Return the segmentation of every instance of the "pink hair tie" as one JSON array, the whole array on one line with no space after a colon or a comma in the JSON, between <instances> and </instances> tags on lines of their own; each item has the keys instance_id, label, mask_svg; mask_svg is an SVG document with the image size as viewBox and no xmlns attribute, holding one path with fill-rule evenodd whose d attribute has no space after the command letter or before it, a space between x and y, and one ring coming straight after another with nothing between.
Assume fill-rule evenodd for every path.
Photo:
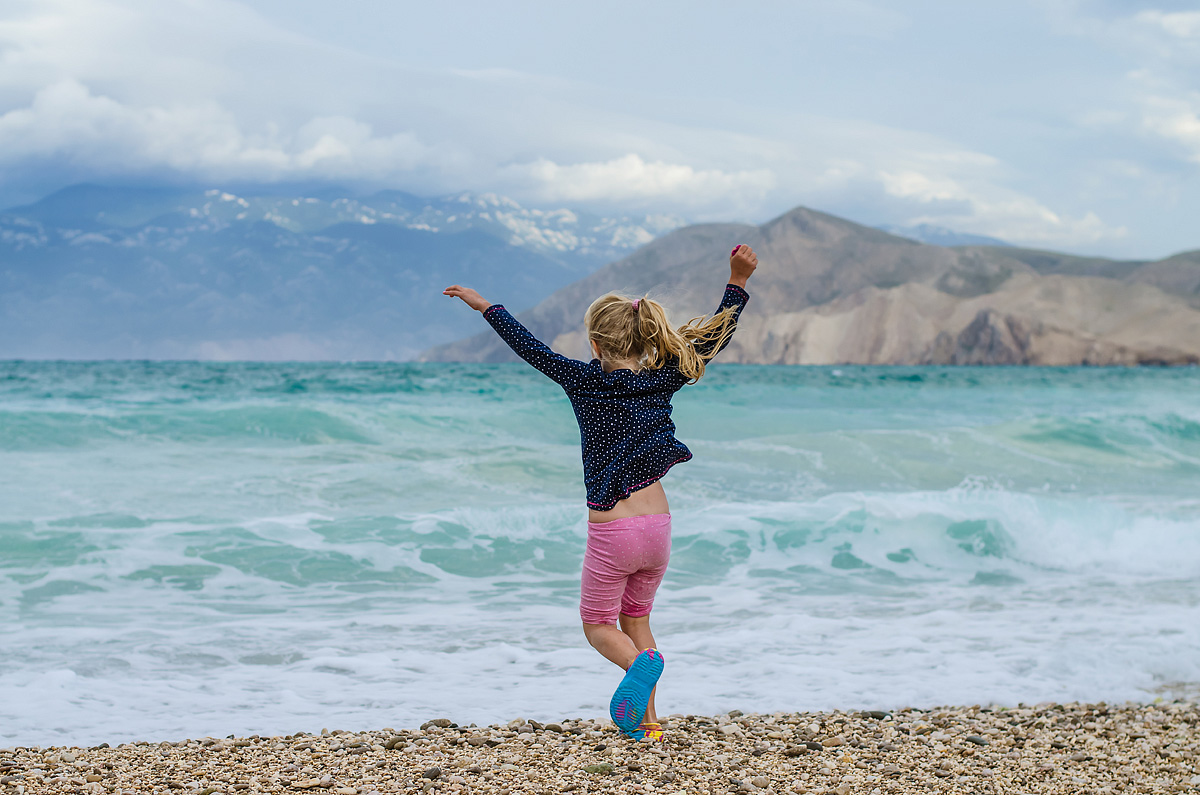
<instances>
[{"instance_id":1,"label":"pink hair tie","mask_svg":"<svg viewBox=\"0 0 1200 795\"><path fill-rule=\"evenodd\" d=\"M639 305L640 299L634 299L632 302L632 306L635 311L637 311Z\"/></svg>"}]
</instances>

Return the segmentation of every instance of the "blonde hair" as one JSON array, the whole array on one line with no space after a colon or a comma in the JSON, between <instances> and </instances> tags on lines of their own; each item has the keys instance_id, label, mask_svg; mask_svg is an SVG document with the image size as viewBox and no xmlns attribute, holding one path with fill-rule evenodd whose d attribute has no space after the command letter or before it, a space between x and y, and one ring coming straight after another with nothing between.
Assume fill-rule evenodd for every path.
<instances>
[{"instance_id":1,"label":"blonde hair","mask_svg":"<svg viewBox=\"0 0 1200 795\"><path fill-rule=\"evenodd\" d=\"M677 329L670 324L665 308L657 302L646 297L634 299L610 292L595 300L586 311L584 320L587 335L603 352L616 359L636 361L639 369L659 369L672 359L678 360L677 368L691 383L703 376L706 364L724 345L732 334L736 323L735 308L726 308L710 318L703 316L693 318Z\"/></svg>"}]
</instances>

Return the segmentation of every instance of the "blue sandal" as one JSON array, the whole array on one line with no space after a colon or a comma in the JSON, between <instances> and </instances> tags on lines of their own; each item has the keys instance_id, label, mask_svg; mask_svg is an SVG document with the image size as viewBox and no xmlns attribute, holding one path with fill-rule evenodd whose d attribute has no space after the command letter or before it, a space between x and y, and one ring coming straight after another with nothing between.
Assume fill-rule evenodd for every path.
<instances>
[{"instance_id":1,"label":"blue sandal","mask_svg":"<svg viewBox=\"0 0 1200 795\"><path fill-rule=\"evenodd\" d=\"M640 652L628 669L622 681L615 691L610 704L610 715L616 726L627 735L632 736L639 728L646 711L651 694L664 668L663 655L653 647Z\"/></svg>"}]
</instances>

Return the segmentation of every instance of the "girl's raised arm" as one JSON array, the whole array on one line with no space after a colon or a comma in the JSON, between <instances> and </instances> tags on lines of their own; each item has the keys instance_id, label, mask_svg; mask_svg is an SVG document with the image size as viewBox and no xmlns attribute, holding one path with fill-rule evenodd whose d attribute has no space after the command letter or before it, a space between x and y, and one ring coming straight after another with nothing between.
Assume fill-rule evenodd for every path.
<instances>
[{"instance_id":1,"label":"girl's raised arm","mask_svg":"<svg viewBox=\"0 0 1200 795\"><path fill-rule=\"evenodd\" d=\"M714 317L725 311L732 311L733 323L736 323L749 298L749 294L745 290L746 283L757 267L757 256L749 246L737 245L730 254L730 278ZM713 358L727 346L733 335L729 334L697 342L695 346L696 351L706 360Z\"/></svg>"},{"instance_id":2,"label":"girl's raised arm","mask_svg":"<svg viewBox=\"0 0 1200 795\"><path fill-rule=\"evenodd\" d=\"M480 296L475 290L457 285L444 289L443 294L461 299L473 309L480 311L499 336L522 359L565 388L575 383L587 366L584 362L571 359L555 352L535 337L500 304L491 304Z\"/></svg>"}]
</instances>

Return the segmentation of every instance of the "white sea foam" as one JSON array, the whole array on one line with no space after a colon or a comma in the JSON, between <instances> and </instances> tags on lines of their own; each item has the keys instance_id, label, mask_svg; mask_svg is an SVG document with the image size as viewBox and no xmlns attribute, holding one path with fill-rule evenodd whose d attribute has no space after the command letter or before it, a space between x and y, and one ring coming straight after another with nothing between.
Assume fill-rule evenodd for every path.
<instances>
[{"instance_id":1,"label":"white sea foam","mask_svg":"<svg viewBox=\"0 0 1200 795\"><path fill-rule=\"evenodd\" d=\"M518 369L195 365L46 365L10 365L0 384L0 700L0 745L74 743L413 725L435 715L466 722L603 714L619 672L587 647L577 624L578 576L585 535L574 420L554 389ZM719 368L678 398L677 423L697 457L667 478L675 532L672 564L656 604L654 626L668 665L659 702L665 712L839 708L1057 700L1141 700L1192 692L1200 678L1200 504L1195 499L1200 423L1191 402L1200 374L946 371L934 378L851 367L840 372Z\"/></svg>"}]
</instances>

